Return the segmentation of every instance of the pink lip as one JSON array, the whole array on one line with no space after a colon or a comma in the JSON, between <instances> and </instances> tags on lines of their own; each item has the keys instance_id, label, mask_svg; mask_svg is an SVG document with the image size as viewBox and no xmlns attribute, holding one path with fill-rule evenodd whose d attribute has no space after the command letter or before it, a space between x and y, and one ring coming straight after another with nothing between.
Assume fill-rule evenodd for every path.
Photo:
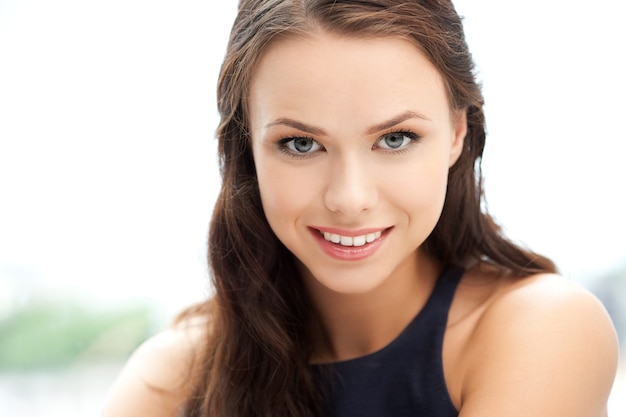
<instances>
[{"instance_id":1,"label":"pink lip","mask_svg":"<svg viewBox=\"0 0 626 417\"><path fill-rule=\"evenodd\" d=\"M381 232L385 232L387 228L371 228L355 230L350 230L331 227L311 227L309 228L315 231L324 232L350 237L365 235L372 233Z\"/></svg>"},{"instance_id":2,"label":"pink lip","mask_svg":"<svg viewBox=\"0 0 626 417\"><path fill-rule=\"evenodd\" d=\"M343 246L328 241L324 239L320 232L327 232L352 237L381 231L381 229L363 229L355 231L351 231L333 228L309 228L313 237L324 252L329 256L337 260L350 261L358 261L369 257L375 254L377 250L381 247L392 228L382 229L382 234L380 238L370 243L360 246Z\"/></svg>"}]
</instances>

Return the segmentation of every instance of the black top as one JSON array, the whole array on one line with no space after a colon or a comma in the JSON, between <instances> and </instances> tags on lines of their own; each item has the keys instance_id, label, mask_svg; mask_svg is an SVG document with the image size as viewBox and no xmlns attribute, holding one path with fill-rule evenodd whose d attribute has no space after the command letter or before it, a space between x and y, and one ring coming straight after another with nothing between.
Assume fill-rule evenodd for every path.
<instances>
[{"instance_id":1,"label":"black top","mask_svg":"<svg viewBox=\"0 0 626 417\"><path fill-rule=\"evenodd\" d=\"M334 417L457 417L458 413L449 396L444 378L442 360L442 348L449 310L457 285L463 273L462 268L448 267L440 276L432 293L423 308L397 338L381 350L359 358L322 365L312 365L313 374L318 384L327 388L328 406L326 416Z\"/></svg>"}]
</instances>

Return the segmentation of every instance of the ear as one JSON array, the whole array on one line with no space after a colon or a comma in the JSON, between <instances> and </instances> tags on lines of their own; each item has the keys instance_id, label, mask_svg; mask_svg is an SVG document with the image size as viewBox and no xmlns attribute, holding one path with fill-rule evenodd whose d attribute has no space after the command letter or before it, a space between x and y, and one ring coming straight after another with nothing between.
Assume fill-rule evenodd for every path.
<instances>
[{"instance_id":1,"label":"ear","mask_svg":"<svg viewBox=\"0 0 626 417\"><path fill-rule=\"evenodd\" d=\"M461 155L464 148L464 141L468 131L467 122L467 111L465 108L454 113L452 117L452 132L453 134L450 152L449 168L453 166Z\"/></svg>"}]
</instances>

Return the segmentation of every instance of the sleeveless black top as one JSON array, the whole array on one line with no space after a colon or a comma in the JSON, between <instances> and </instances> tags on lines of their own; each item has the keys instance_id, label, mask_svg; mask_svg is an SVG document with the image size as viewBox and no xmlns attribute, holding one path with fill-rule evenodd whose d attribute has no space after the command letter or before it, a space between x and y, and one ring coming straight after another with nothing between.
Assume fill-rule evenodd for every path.
<instances>
[{"instance_id":1,"label":"sleeveless black top","mask_svg":"<svg viewBox=\"0 0 626 417\"><path fill-rule=\"evenodd\" d=\"M312 371L317 384L326 390L327 417L457 417L458 413L449 396L444 378L442 360L442 348L449 310L457 285L463 273L462 268L448 267L441 275L436 283L432 293L421 311L395 340L381 350L365 356L349 360L320 365L312 365Z\"/></svg>"}]
</instances>

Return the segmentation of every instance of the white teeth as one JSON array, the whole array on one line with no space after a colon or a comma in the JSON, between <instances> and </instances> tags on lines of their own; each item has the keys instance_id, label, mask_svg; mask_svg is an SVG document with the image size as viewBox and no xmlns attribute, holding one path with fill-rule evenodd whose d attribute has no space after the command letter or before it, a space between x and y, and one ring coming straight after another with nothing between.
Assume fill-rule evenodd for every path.
<instances>
[{"instance_id":1,"label":"white teeth","mask_svg":"<svg viewBox=\"0 0 626 417\"><path fill-rule=\"evenodd\" d=\"M325 240L329 241L333 243L337 243L343 246L356 246L356 247L365 245L366 243L370 243L380 238L383 232L379 231L378 232L357 236L351 237L347 236L343 236L336 234L325 232L322 233Z\"/></svg>"},{"instance_id":2,"label":"white teeth","mask_svg":"<svg viewBox=\"0 0 626 417\"><path fill-rule=\"evenodd\" d=\"M327 233L329 232L323 232L324 239L328 241L330 241L334 243L340 243L341 241L341 236L337 234Z\"/></svg>"}]
</instances>

